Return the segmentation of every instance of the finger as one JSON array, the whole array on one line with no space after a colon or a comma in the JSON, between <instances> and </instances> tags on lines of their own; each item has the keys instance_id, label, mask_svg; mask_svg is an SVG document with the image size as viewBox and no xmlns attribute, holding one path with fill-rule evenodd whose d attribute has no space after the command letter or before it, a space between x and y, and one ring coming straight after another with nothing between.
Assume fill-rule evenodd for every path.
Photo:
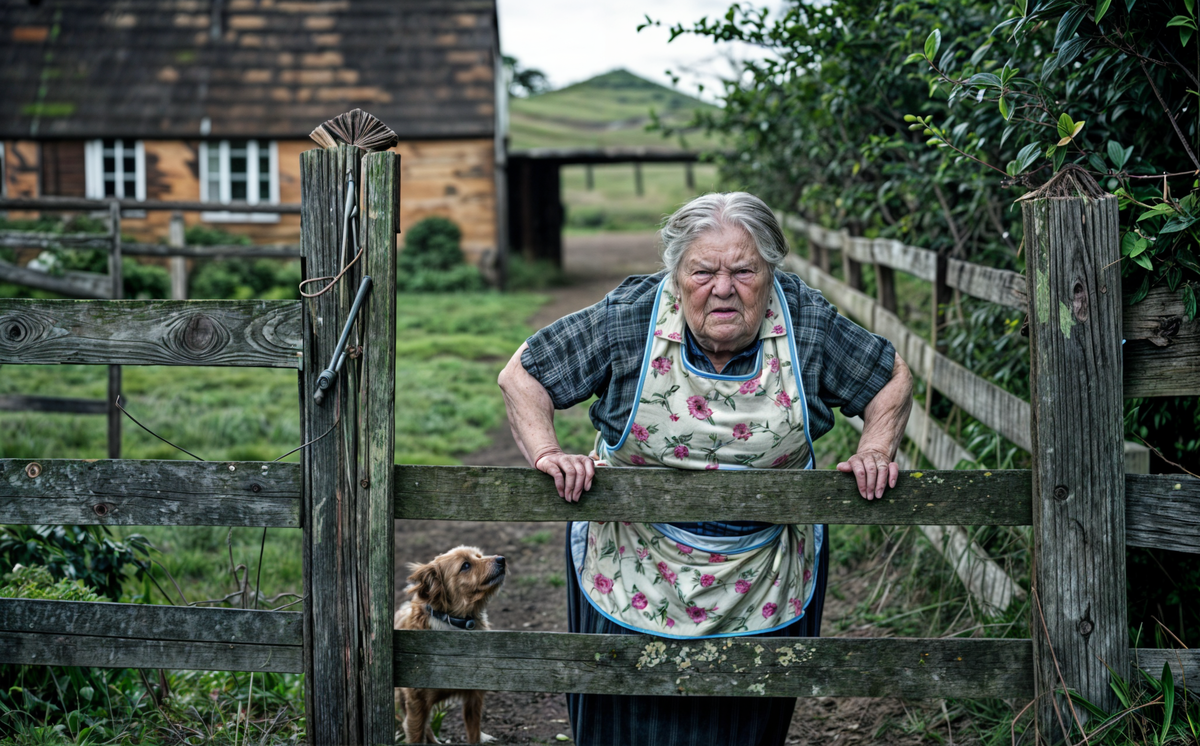
<instances>
[{"instance_id":1,"label":"finger","mask_svg":"<svg viewBox=\"0 0 1200 746\"><path fill-rule=\"evenodd\" d=\"M865 488L862 492L862 496L868 500L873 499L878 474L878 470L874 458L863 458L864 463L865 479Z\"/></svg>"},{"instance_id":2,"label":"finger","mask_svg":"<svg viewBox=\"0 0 1200 746\"><path fill-rule=\"evenodd\" d=\"M576 480L575 466L569 458L564 458L561 464L564 474L565 485L562 495L568 502L573 502L577 499L575 486Z\"/></svg>"},{"instance_id":3,"label":"finger","mask_svg":"<svg viewBox=\"0 0 1200 746\"><path fill-rule=\"evenodd\" d=\"M564 497L564 481L562 472L557 463L547 458L538 462L541 470L553 477L557 493L560 497Z\"/></svg>"},{"instance_id":4,"label":"finger","mask_svg":"<svg viewBox=\"0 0 1200 746\"><path fill-rule=\"evenodd\" d=\"M891 462L888 467L889 475L889 487L894 488L897 482L899 469L897 463Z\"/></svg>"},{"instance_id":5,"label":"finger","mask_svg":"<svg viewBox=\"0 0 1200 746\"><path fill-rule=\"evenodd\" d=\"M836 466L837 470L844 473L848 473L852 471L851 463L843 461L844 462L839 462Z\"/></svg>"},{"instance_id":6,"label":"finger","mask_svg":"<svg viewBox=\"0 0 1200 746\"><path fill-rule=\"evenodd\" d=\"M856 479L856 483L861 496L866 497L866 475L863 463L862 458L856 455L852 457L848 463L852 469Z\"/></svg>"},{"instance_id":7,"label":"finger","mask_svg":"<svg viewBox=\"0 0 1200 746\"><path fill-rule=\"evenodd\" d=\"M877 478L875 484L875 499L881 498L887 485L890 473L890 470L886 461L882 461L876 464L878 471Z\"/></svg>"},{"instance_id":8,"label":"finger","mask_svg":"<svg viewBox=\"0 0 1200 746\"><path fill-rule=\"evenodd\" d=\"M592 486L595 473L595 463L589 458L585 463L586 480L584 489L589 492Z\"/></svg>"}]
</instances>

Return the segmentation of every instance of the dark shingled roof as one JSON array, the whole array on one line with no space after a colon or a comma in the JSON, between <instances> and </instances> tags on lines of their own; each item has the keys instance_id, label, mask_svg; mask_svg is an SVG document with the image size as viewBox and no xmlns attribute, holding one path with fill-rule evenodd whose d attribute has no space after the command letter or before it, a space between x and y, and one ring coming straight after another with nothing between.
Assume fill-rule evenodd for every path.
<instances>
[{"instance_id":1,"label":"dark shingled roof","mask_svg":"<svg viewBox=\"0 0 1200 746\"><path fill-rule=\"evenodd\" d=\"M377 116L403 139L492 136L495 129L495 58L498 42L494 0L45 0L35 5L23 0L0 0L0 138L144 137L149 138L202 137L202 120L210 120L209 137L304 138L320 122L357 106Z\"/></svg>"}]
</instances>

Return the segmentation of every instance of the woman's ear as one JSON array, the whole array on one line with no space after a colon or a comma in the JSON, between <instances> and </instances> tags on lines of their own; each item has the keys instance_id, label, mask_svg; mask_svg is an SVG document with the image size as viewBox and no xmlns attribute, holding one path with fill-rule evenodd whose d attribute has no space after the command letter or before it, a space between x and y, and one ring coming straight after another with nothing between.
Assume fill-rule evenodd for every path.
<instances>
[{"instance_id":1,"label":"woman's ear","mask_svg":"<svg viewBox=\"0 0 1200 746\"><path fill-rule=\"evenodd\" d=\"M420 565L409 565L413 572L407 578L411 584L406 591L427 602L440 607L443 600L444 586L438 566L434 563Z\"/></svg>"}]
</instances>

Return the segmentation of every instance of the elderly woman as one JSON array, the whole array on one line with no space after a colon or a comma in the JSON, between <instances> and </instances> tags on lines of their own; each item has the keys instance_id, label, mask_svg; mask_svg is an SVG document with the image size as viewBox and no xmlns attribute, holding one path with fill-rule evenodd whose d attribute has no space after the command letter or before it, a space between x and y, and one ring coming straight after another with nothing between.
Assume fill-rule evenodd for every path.
<instances>
[{"instance_id":1,"label":"elderly woman","mask_svg":"<svg viewBox=\"0 0 1200 746\"><path fill-rule=\"evenodd\" d=\"M542 329L519 348L500 376L514 438L531 466L553 476L560 497L575 502L591 485L597 465L660 466L688 469L813 468L812 441L833 427L833 407L863 418L864 429L855 455L837 469L852 473L864 499L879 498L898 478L894 458L911 406L911 374L890 343L853 324L799 278L778 269L788 249L774 214L761 200L744 192L700 196L677 211L662 228L664 273L628 278L602 301ZM688 523L575 522L569 526L569 626L572 632L645 634L691 640L742 635L818 636L829 558L826 527L737 521ZM568 695L576 744L783 744L795 699ZM592 455L564 454L554 434L553 413L594 396L590 416L599 433Z\"/></svg>"}]
</instances>

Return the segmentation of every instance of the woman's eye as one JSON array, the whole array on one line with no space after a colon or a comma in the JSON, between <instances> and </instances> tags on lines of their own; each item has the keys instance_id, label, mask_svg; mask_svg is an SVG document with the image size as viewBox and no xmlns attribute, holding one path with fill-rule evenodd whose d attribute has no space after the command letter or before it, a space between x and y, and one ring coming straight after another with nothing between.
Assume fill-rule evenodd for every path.
<instances>
[{"instance_id":1,"label":"woman's eye","mask_svg":"<svg viewBox=\"0 0 1200 746\"><path fill-rule=\"evenodd\" d=\"M471 566L469 562L464 562L461 568L461 572L465 572L469 570Z\"/></svg>"}]
</instances>

